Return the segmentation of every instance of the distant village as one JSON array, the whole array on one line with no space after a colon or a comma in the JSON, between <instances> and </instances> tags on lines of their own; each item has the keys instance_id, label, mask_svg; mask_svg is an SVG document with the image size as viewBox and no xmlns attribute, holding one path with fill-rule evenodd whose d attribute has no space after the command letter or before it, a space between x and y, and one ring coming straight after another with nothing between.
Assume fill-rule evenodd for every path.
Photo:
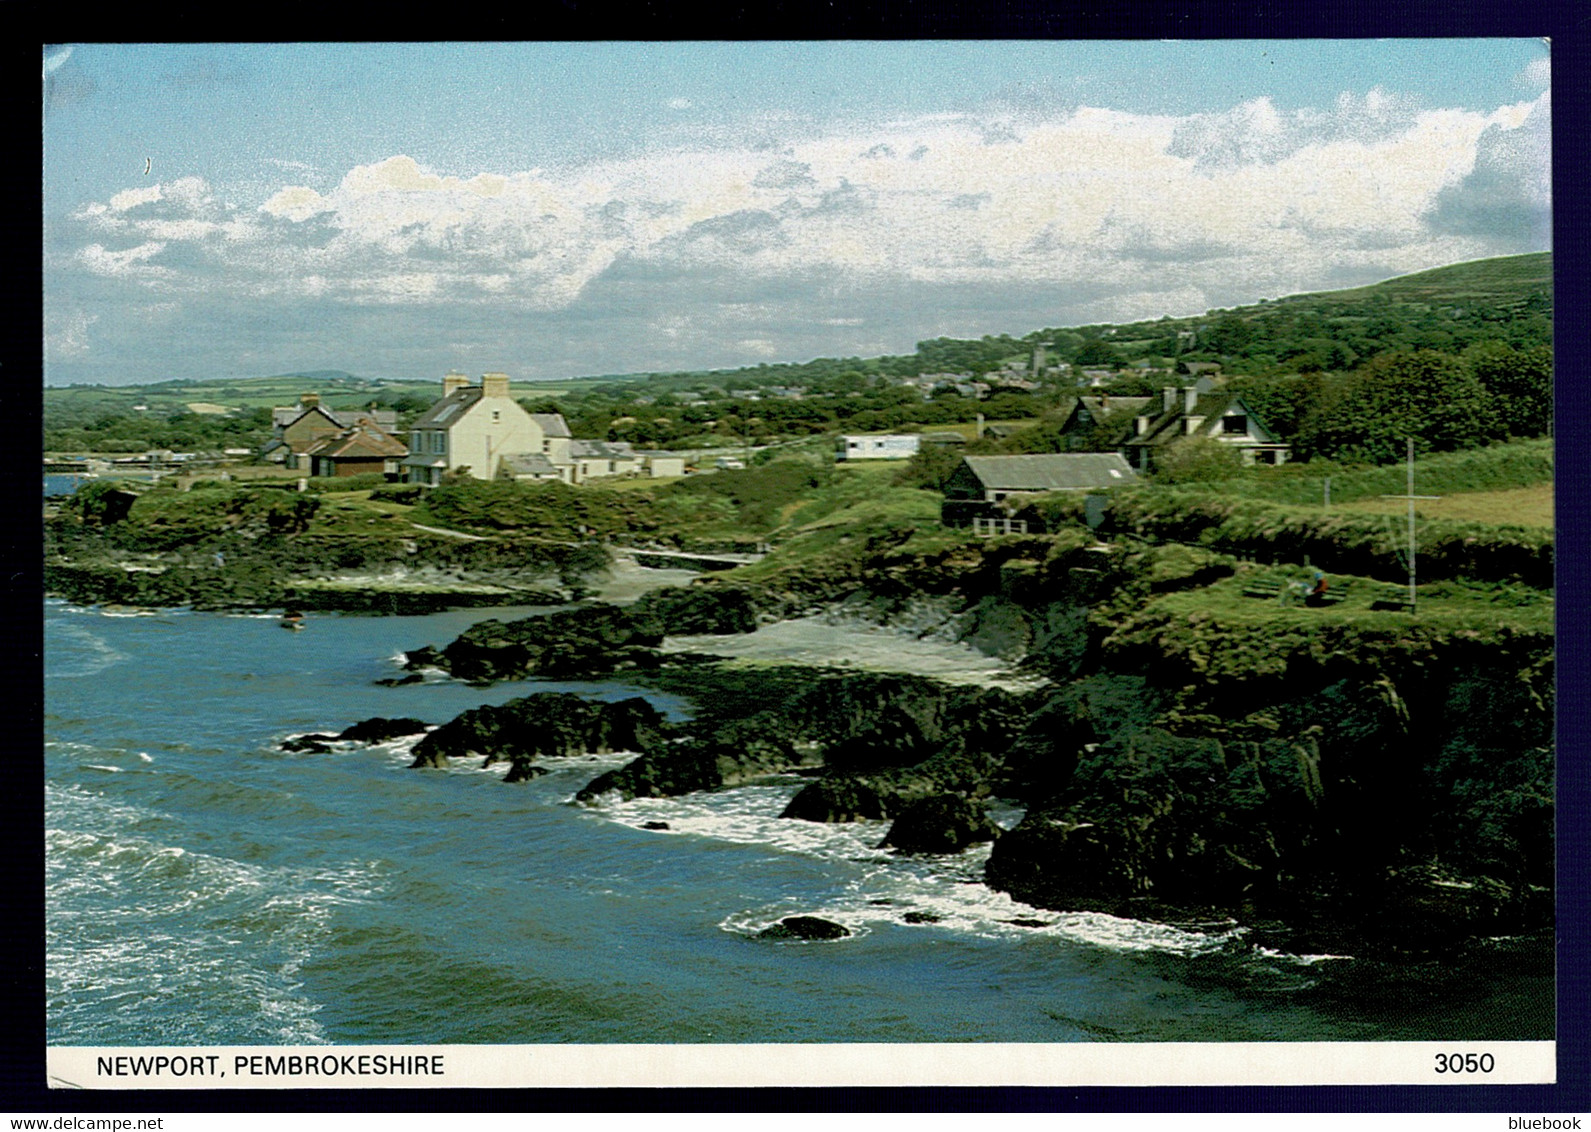
<instances>
[{"instance_id":1,"label":"distant village","mask_svg":"<svg viewBox=\"0 0 1591 1132\"><path fill-rule=\"evenodd\" d=\"M638 448L627 442L575 439L562 414L527 411L514 397L509 375L489 372L476 381L452 371L442 378L439 399L411 423L406 444L398 438L397 413L391 409L329 409L314 392L302 394L299 404L274 410L275 435L260 455L264 460L317 477L345 477L377 472L404 483L435 486L452 479L579 484L619 478L673 478L688 474L685 454ZM1223 392L1213 376L1199 376L1190 386L1165 385L1159 397L1081 393L1062 427L1059 453L966 456L946 485L946 522L976 526L1009 515L1006 501L1015 496L1058 491L1094 492L1131 483L1155 466L1157 454L1182 437L1204 437L1233 448L1245 464L1277 465L1289 459L1289 447L1270 433L1239 395ZM839 435L834 455L839 462L909 459L927 447L957 448L969 442L963 432ZM963 375L930 374L899 381L930 395L945 383L968 386L963 395L977 397L1003 382L1036 385L1025 374L1013 370L990 374L988 382L972 382ZM729 390L735 398L799 397L803 391L776 386L755 390ZM1076 380L1086 389L1116 376L1115 371L1081 372ZM1044 367L1041 347L1031 370L1062 377L1069 366ZM714 466L719 471L743 466L739 459L721 456ZM974 435L985 433L981 417Z\"/></svg>"},{"instance_id":2,"label":"distant village","mask_svg":"<svg viewBox=\"0 0 1591 1132\"><path fill-rule=\"evenodd\" d=\"M944 521L956 526L1006 521L1018 496L1051 492L1095 492L1136 482L1173 442L1190 437L1208 438L1234 450L1244 464L1281 465L1291 453L1238 394L1221 391L1219 366L1193 363L1191 384L1173 384L1173 374L1140 364L1129 371L1081 368L1048 361L1042 344L1029 361L1011 362L975 381L970 373L934 373L888 379L891 385L910 388L928 400L948 389L965 398L982 400L995 390L1033 392L1043 381L1074 386L1078 391L1052 453L965 456L945 484ZM396 409L329 407L316 392L303 392L297 404L272 409L273 436L263 449L227 451L226 457L255 459L307 477L349 477L377 473L392 481L432 487L460 479L577 485L628 478L668 479L701 470L682 452L640 448L626 441L576 439L560 412L530 412L514 397L510 375L486 372L477 381L455 370L442 377L438 400L411 422L404 441ZM956 450L970 442L961 430L840 435L834 440L836 461L905 460L927 449ZM800 387L771 385L723 391L735 400L800 399L808 392ZM1126 375L1165 382L1158 397L1113 395L1103 389ZM167 471L183 469L188 453L156 453L124 460ZM979 415L972 436L998 438L1022 426L985 424ZM735 455L717 455L709 470L734 470L745 466ZM684 391L671 394L682 405L702 395Z\"/></svg>"}]
</instances>

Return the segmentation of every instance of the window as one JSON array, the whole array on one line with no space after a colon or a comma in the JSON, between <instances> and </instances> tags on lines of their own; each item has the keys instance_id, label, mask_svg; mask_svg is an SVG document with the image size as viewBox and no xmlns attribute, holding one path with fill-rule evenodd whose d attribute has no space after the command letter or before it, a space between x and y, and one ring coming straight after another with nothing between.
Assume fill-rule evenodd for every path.
<instances>
[{"instance_id":1,"label":"window","mask_svg":"<svg viewBox=\"0 0 1591 1132\"><path fill-rule=\"evenodd\" d=\"M1223 416L1222 421L1222 432L1227 435L1238 434L1246 434L1248 430L1246 416L1240 414Z\"/></svg>"},{"instance_id":2,"label":"window","mask_svg":"<svg viewBox=\"0 0 1591 1132\"><path fill-rule=\"evenodd\" d=\"M494 424L500 422L500 411L495 409L491 413L491 419Z\"/></svg>"}]
</instances>

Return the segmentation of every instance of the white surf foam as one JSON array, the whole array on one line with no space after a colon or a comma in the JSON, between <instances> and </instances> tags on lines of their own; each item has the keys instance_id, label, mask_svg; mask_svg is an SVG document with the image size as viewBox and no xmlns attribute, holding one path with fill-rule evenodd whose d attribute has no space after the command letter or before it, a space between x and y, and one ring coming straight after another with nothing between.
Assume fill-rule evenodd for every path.
<instances>
[{"instance_id":1,"label":"white surf foam","mask_svg":"<svg viewBox=\"0 0 1591 1132\"><path fill-rule=\"evenodd\" d=\"M798 781L747 786L725 791L659 799L603 800L594 808L612 820L640 829L648 823L667 823L658 836L698 836L863 866L842 896L817 906L786 903L742 910L726 918L720 926L727 931L753 935L788 915L807 914L839 922L858 937L886 924L1004 939L1047 936L1116 951L1155 951L1189 955L1219 948L1238 930L1204 932L1096 913L1060 913L1031 906L987 887L981 878L993 845L986 843L953 855L904 856L878 847L890 822L819 823L778 817L802 783ZM1020 817L1020 810L1004 809L996 817L1007 827Z\"/></svg>"}]
</instances>

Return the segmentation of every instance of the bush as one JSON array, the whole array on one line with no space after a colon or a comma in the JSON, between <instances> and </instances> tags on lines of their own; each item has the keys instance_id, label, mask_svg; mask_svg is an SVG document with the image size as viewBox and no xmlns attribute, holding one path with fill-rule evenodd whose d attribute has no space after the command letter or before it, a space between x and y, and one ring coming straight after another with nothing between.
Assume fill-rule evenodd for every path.
<instances>
[{"instance_id":1,"label":"bush","mask_svg":"<svg viewBox=\"0 0 1591 1132\"><path fill-rule=\"evenodd\" d=\"M1242 458L1232 446L1210 437L1196 437L1190 436L1173 441L1156 459L1152 477L1157 482L1171 484L1214 482L1233 478L1242 472Z\"/></svg>"},{"instance_id":2,"label":"bush","mask_svg":"<svg viewBox=\"0 0 1591 1132\"><path fill-rule=\"evenodd\" d=\"M779 511L786 506L804 499L808 493L831 483L838 474L831 463L796 458L774 460L765 465L739 470L728 470L684 480L664 488L660 495L701 499L705 502L725 501L735 509L740 525L750 529L768 529L775 525Z\"/></svg>"},{"instance_id":3,"label":"bush","mask_svg":"<svg viewBox=\"0 0 1591 1132\"><path fill-rule=\"evenodd\" d=\"M306 490L313 493L344 492L370 490L385 486L387 482L384 473L371 472L345 477L309 477L306 482Z\"/></svg>"},{"instance_id":4,"label":"bush","mask_svg":"<svg viewBox=\"0 0 1591 1132\"><path fill-rule=\"evenodd\" d=\"M576 488L559 482L527 483L462 479L433 488L420 499L415 517L445 526L493 531L518 530L544 537L573 540L589 537L604 537L627 531L649 531L657 525L648 512L650 497L643 491L613 491L595 487Z\"/></svg>"},{"instance_id":5,"label":"bush","mask_svg":"<svg viewBox=\"0 0 1591 1132\"><path fill-rule=\"evenodd\" d=\"M1240 500L1182 491L1141 490L1115 495L1106 524L1114 531L1160 541L1192 543L1225 553L1276 561L1311 562L1325 570L1397 582L1408 577L1401 525L1385 516L1323 515L1250 500ZM1553 586L1554 537L1550 531L1435 520L1421 523L1418 548L1420 577L1425 580L1464 579L1481 582L1515 581L1544 590Z\"/></svg>"},{"instance_id":6,"label":"bush","mask_svg":"<svg viewBox=\"0 0 1591 1132\"><path fill-rule=\"evenodd\" d=\"M378 502L386 502L404 505L417 504L427 489L423 484L387 484L371 490L370 500Z\"/></svg>"}]
</instances>

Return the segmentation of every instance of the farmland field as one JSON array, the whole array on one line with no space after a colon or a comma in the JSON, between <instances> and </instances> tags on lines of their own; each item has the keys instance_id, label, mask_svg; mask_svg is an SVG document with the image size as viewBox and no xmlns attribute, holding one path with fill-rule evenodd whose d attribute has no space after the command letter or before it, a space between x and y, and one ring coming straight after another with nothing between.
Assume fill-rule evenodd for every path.
<instances>
[{"instance_id":1,"label":"farmland field","mask_svg":"<svg viewBox=\"0 0 1591 1132\"><path fill-rule=\"evenodd\" d=\"M1554 525L1553 484L1545 483L1527 487L1488 492L1471 492L1416 502L1417 517L1550 528ZM1336 506L1334 510L1364 513L1406 514L1407 503L1395 498L1373 498Z\"/></svg>"}]
</instances>

